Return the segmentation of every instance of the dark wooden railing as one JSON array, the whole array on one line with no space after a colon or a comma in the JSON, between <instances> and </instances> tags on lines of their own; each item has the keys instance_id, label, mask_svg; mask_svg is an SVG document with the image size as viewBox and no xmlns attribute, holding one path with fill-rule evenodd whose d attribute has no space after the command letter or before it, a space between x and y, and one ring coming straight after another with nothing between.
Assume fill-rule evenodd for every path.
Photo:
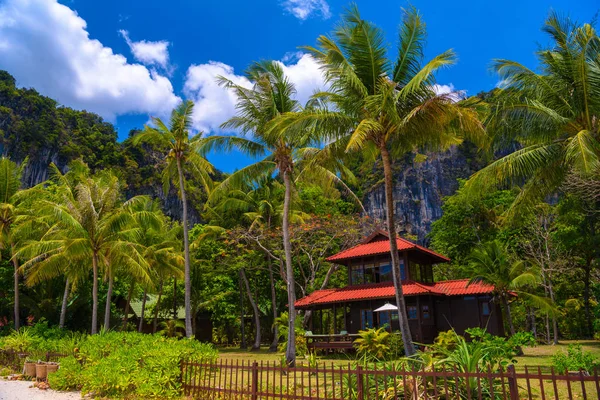
<instances>
[{"instance_id":1,"label":"dark wooden railing","mask_svg":"<svg viewBox=\"0 0 600 400\"><path fill-rule=\"evenodd\" d=\"M181 378L183 395L196 399L296 399L307 400L432 399L489 399L508 400L531 399L569 399L600 399L600 381L597 370L591 375L583 371L559 375L553 368L543 372L541 368L526 368L518 373L512 365L505 370L468 373L445 369L406 370L396 364L382 365L371 365L367 368L359 366L353 368L349 365L322 364L312 367L300 364L294 368L287 368L272 362L253 362L222 360L211 363L181 362Z\"/></svg>"}]
</instances>

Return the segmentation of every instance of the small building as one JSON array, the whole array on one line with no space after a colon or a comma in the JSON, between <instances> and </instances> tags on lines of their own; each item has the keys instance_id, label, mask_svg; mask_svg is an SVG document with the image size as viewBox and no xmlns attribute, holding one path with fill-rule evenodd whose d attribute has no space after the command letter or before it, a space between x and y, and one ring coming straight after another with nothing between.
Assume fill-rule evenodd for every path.
<instances>
[{"instance_id":1,"label":"small building","mask_svg":"<svg viewBox=\"0 0 600 400\"><path fill-rule=\"evenodd\" d=\"M312 310L309 331L316 337L329 338L320 342L322 348L338 348L351 347L352 338L361 330L373 327L386 327L392 331L399 330L398 311L374 311L388 303L395 305L395 289L393 284L389 238L387 232L378 230L357 245L327 258L327 261L345 266L348 271L348 285L342 288L318 290L294 303L297 309ZM451 261L446 257L398 236L397 243L400 259L400 271L408 318L413 340L419 343L432 343L438 333L452 328L461 335L469 327L481 327L496 335L504 335L500 304L493 302L494 286L479 282L469 283L468 279L442 281L434 282L432 265Z\"/></svg>"}]
</instances>

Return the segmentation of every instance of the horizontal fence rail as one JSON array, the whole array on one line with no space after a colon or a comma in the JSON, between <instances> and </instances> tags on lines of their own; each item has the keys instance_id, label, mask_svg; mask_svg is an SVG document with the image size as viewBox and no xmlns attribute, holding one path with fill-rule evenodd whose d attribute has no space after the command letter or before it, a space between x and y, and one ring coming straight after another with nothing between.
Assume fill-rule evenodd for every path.
<instances>
[{"instance_id":1,"label":"horizontal fence rail","mask_svg":"<svg viewBox=\"0 0 600 400\"><path fill-rule=\"evenodd\" d=\"M468 373L453 369L432 368L416 370L405 369L398 364L370 365L366 367L335 364L310 366L299 364L292 369L273 362L253 362L234 360L221 360L214 362L181 362L182 391L185 396L197 399L250 399L352 400L431 399L492 399L497 400L542 399L572 400L577 399L600 400L600 381L597 369L591 374L581 371L564 375L556 373L552 367L548 373L538 367L534 369L526 367L518 373L512 365L505 370Z\"/></svg>"}]
</instances>

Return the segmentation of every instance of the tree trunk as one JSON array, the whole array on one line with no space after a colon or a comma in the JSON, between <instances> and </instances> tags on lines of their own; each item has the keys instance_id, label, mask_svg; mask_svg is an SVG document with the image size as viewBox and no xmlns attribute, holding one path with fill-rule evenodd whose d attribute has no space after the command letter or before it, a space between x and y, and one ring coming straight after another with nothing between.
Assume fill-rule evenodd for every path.
<instances>
[{"instance_id":1,"label":"tree trunk","mask_svg":"<svg viewBox=\"0 0 600 400\"><path fill-rule=\"evenodd\" d=\"M273 318L273 325L272 329L273 335L273 339L269 349L270 352L276 352L278 348L278 344L279 338L278 328L275 322L278 316L277 309L277 304L276 291L273 271L272 270L272 260L268 256L268 266L270 282L271 290L271 295Z\"/></svg>"},{"instance_id":2,"label":"tree trunk","mask_svg":"<svg viewBox=\"0 0 600 400\"><path fill-rule=\"evenodd\" d=\"M160 305L161 297L162 297L163 289L164 282L162 278L160 280L159 287L159 291L157 301L155 306L153 324L153 328L152 332L155 333L157 332L158 322L158 317Z\"/></svg>"},{"instance_id":3,"label":"tree trunk","mask_svg":"<svg viewBox=\"0 0 600 400\"><path fill-rule=\"evenodd\" d=\"M400 264L395 227L394 205L393 198L393 176L390 157L387 147L383 144L380 148L383 163L385 184L387 226L388 230L392 263L392 276L394 284L396 301L398 309L399 322L406 356L411 356L415 354L416 350L412 340L412 336L408 322L406 307L401 280Z\"/></svg>"},{"instance_id":4,"label":"tree trunk","mask_svg":"<svg viewBox=\"0 0 600 400\"><path fill-rule=\"evenodd\" d=\"M130 306L135 284L135 281L132 281L129 288L127 300L125 307L123 322L121 329L121 331L125 331L128 321Z\"/></svg>"},{"instance_id":5,"label":"tree trunk","mask_svg":"<svg viewBox=\"0 0 600 400\"><path fill-rule=\"evenodd\" d=\"M181 162L181 158L177 157L177 165L179 178L179 182L182 204L182 212L183 210L182 220L184 240L184 246L185 268L184 274L185 284L185 319L186 335L189 339L193 336L193 332L191 311L191 269L190 264L189 241L188 225L187 204L183 172Z\"/></svg>"},{"instance_id":6,"label":"tree trunk","mask_svg":"<svg viewBox=\"0 0 600 400\"><path fill-rule=\"evenodd\" d=\"M147 292L146 288L144 288L141 311L139 324L138 328L138 332L141 333L143 328L143 323L144 319L146 302Z\"/></svg>"},{"instance_id":7,"label":"tree trunk","mask_svg":"<svg viewBox=\"0 0 600 400\"><path fill-rule=\"evenodd\" d=\"M66 317L69 292L69 286L70 284L69 279L67 276L66 280L64 292L62 301L60 317L59 322L59 328L64 330Z\"/></svg>"},{"instance_id":8,"label":"tree trunk","mask_svg":"<svg viewBox=\"0 0 600 400\"><path fill-rule=\"evenodd\" d=\"M553 314L552 318L553 334L553 344L556 344L555 345L559 343L558 334L558 325L557 320L555 315ZM550 277L548 277L548 290L552 304L556 304L555 301L555 295L554 293L552 281Z\"/></svg>"},{"instance_id":9,"label":"tree trunk","mask_svg":"<svg viewBox=\"0 0 600 400\"><path fill-rule=\"evenodd\" d=\"M283 243L285 255L288 301L288 312L289 316L288 337L286 352L286 363L288 367L294 367L296 360L296 346L295 323L296 315L295 304L296 300L295 291L295 281L292 260L291 240L289 226L289 219L292 191L291 170L287 169L283 171L283 177L285 189L282 228L283 232Z\"/></svg>"},{"instance_id":10,"label":"tree trunk","mask_svg":"<svg viewBox=\"0 0 600 400\"><path fill-rule=\"evenodd\" d=\"M14 324L15 330L19 331L20 325L20 315L19 282L19 265L18 261L16 257L14 257L15 253L15 246L11 242L11 252L12 260L14 268Z\"/></svg>"},{"instance_id":11,"label":"tree trunk","mask_svg":"<svg viewBox=\"0 0 600 400\"><path fill-rule=\"evenodd\" d=\"M242 282L241 273L241 269L240 271L239 287L240 303L240 324L241 322L240 329L241 339L240 348L245 350L246 348L247 350L247 345L245 335L245 327L244 308Z\"/></svg>"},{"instance_id":12,"label":"tree trunk","mask_svg":"<svg viewBox=\"0 0 600 400\"><path fill-rule=\"evenodd\" d=\"M502 300L506 311L506 315L507 321L511 335L515 335L515 329L513 324L510 306L506 297L504 295Z\"/></svg>"},{"instance_id":13,"label":"tree trunk","mask_svg":"<svg viewBox=\"0 0 600 400\"><path fill-rule=\"evenodd\" d=\"M240 268L240 275L242 278L244 285L246 289L247 295L253 310L255 326L255 340L253 345L250 351L256 351L260 350L261 335L260 314L258 307L256 303L252 294L250 286L244 268Z\"/></svg>"},{"instance_id":14,"label":"tree trunk","mask_svg":"<svg viewBox=\"0 0 600 400\"><path fill-rule=\"evenodd\" d=\"M550 331L550 319L547 313L545 317L546 336L546 342L549 346L552 342Z\"/></svg>"},{"instance_id":15,"label":"tree trunk","mask_svg":"<svg viewBox=\"0 0 600 400\"><path fill-rule=\"evenodd\" d=\"M178 315L177 310L178 306L177 305L177 280L176 278L172 278L174 279L173 284L173 317L171 317L175 320L176 320Z\"/></svg>"},{"instance_id":16,"label":"tree trunk","mask_svg":"<svg viewBox=\"0 0 600 400\"><path fill-rule=\"evenodd\" d=\"M585 332L586 338L593 338L593 322L590 301L590 290L591 272L593 259L589 259L586 264L584 275L584 304L586 327Z\"/></svg>"},{"instance_id":17,"label":"tree trunk","mask_svg":"<svg viewBox=\"0 0 600 400\"><path fill-rule=\"evenodd\" d=\"M333 273L337 268L338 267L334 264L329 268L328 272L327 272L323 282L319 289L320 290L322 290L326 288L330 279L330 278ZM312 310L305 310L303 321L303 325L305 328L308 327L308 324L312 315Z\"/></svg>"},{"instance_id":18,"label":"tree trunk","mask_svg":"<svg viewBox=\"0 0 600 400\"><path fill-rule=\"evenodd\" d=\"M534 336L535 337L537 341L537 330L536 321L535 310L532 306L529 311L530 311L530 315L531 331Z\"/></svg>"},{"instance_id":19,"label":"tree trunk","mask_svg":"<svg viewBox=\"0 0 600 400\"><path fill-rule=\"evenodd\" d=\"M104 322L104 328L107 332L110 328L111 305L111 304L114 282L114 277L110 271L109 273L108 289L107 292L105 309Z\"/></svg>"},{"instance_id":20,"label":"tree trunk","mask_svg":"<svg viewBox=\"0 0 600 400\"><path fill-rule=\"evenodd\" d=\"M93 301L92 308L92 317L91 334L97 334L98 312L98 257L96 252L94 251L92 259L93 269L93 288L92 297Z\"/></svg>"}]
</instances>

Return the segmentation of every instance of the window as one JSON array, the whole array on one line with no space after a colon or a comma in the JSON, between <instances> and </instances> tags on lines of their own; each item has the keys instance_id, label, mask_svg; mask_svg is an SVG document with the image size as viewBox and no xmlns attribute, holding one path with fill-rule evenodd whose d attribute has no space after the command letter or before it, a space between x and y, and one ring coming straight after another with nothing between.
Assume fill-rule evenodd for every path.
<instances>
[{"instance_id":1,"label":"window","mask_svg":"<svg viewBox=\"0 0 600 400\"><path fill-rule=\"evenodd\" d=\"M392 281L392 269L391 264L387 263L385 264L381 264L379 267L379 282L388 282Z\"/></svg>"},{"instance_id":2,"label":"window","mask_svg":"<svg viewBox=\"0 0 600 400\"><path fill-rule=\"evenodd\" d=\"M400 260L400 270L401 280L403 280L403 281L407 279L406 275L406 271L404 263L404 260Z\"/></svg>"},{"instance_id":3,"label":"window","mask_svg":"<svg viewBox=\"0 0 600 400\"><path fill-rule=\"evenodd\" d=\"M429 305L422 305L422 318L424 319L428 319L430 318L430 314Z\"/></svg>"},{"instance_id":4,"label":"window","mask_svg":"<svg viewBox=\"0 0 600 400\"><path fill-rule=\"evenodd\" d=\"M490 306L489 302L486 301L481 303L481 311L483 316L489 316L490 314Z\"/></svg>"},{"instance_id":5,"label":"window","mask_svg":"<svg viewBox=\"0 0 600 400\"><path fill-rule=\"evenodd\" d=\"M361 329L363 330L368 329L374 327L373 324L373 312L370 310L361 310Z\"/></svg>"},{"instance_id":6,"label":"window","mask_svg":"<svg viewBox=\"0 0 600 400\"><path fill-rule=\"evenodd\" d=\"M407 306L407 311L408 319L418 319L417 313L418 311L416 306Z\"/></svg>"},{"instance_id":7,"label":"window","mask_svg":"<svg viewBox=\"0 0 600 400\"><path fill-rule=\"evenodd\" d=\"M388 328L390 325L390 316L389 312L382 312L378 313L379 322L378 326L381 328L382 327Z\"/></svg>"},{"instance_id":8,"label":"window","mask_svg":"<svg viewBox=\"0 0 600 400\"><path fill-rule=\"evenodd\" d=\"M364 278L363 267L360 265L356 266L352 266L351 269L351 283L352 285L356 285L364 283Z\"/></svg>"},{"instance_id":9,"label":"window","mask_svg":"<svg viewBox=\"0 0 600 400\"><path fill-rule=\"evenodd\" d=\"M373 264L366 264L364 267L364 283L374 283L375 281L375 265Z\"/></svg>"}]
</instances>

